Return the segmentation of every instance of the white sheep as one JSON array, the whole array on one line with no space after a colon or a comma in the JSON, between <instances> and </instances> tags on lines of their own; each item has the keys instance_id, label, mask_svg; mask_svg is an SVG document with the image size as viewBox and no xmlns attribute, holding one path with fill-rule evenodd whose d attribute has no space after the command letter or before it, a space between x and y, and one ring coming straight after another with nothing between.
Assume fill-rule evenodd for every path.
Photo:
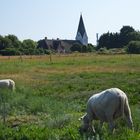
<instances>
[{"instance_id":1,"label":"white sheep","mask_svg":"<svg viewBox=\"0 0 140 140\"><path fill-rule=\"evenodd\" d=\"M126 120L128 125L132 130L133 128L133 123L131 115L131 111L129 106L128 99L125 93L119 89L117 88L111 88L94 95L90 97L87 103L87 107L86 114L81 118L83 122L83 124L81 128L80 127L80 132L83 132L89 130L89 129L94 131L92 132L95 132L94 126L92 124L92 120L100 120L101 124L103 124L103 122L108 122L111 132L113 132L113 130L115 127L114 120L124 115L125 115Z\"/></svg>"},{"instance_id":2,"label":"white sheep","mask_svg":"<svg viewBox=\"0 0 140 140\"><path fill-rule=\"evenodd\" d=\"M0 89L9 89L13 91L15 90L15 82L13 80L9 79L3 79L1 80L0 81Z\"/></svg>"}]
</instances>

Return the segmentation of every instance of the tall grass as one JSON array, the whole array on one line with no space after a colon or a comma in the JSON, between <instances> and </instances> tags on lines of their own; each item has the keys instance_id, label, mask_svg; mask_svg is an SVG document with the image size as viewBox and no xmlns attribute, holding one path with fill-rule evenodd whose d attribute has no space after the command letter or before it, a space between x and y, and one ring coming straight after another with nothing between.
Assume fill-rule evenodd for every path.
<instances>
[{"instance_id":1,"label":"tall grass","mask_svg":"<svg viewBox=\"0 0 140 140\"><path fill-rule=\"evenodd\" d=\"M28 140L36 139L59 140L82 140L86 139L119 140L136 140L140 139L140 121L139 117L140 111L140 73L140 55L106 55L84 54L80 55L76 53L71 55L62 55L58 56L56 55L52 56L52 62L50 62L48 56L42 57L32 57L32 59L25 59L21 60L15 57L10 59L0 58L0 79L9 78L15 79L16 85L16 91L7 96L11 99L7 101L9 107L6 120L7 124L4 126L1 119L0 124L0 140L16 139L21 140L25 139ZM108 132L108 127L106 123L101 131L97 129L98 133L94 136L93 134L88 134L80 135L78 131L79 127L82 123L77 120L85 113L86 103L91 95L111 87L117 87L125 91L128 96L132 113L135 128L134 132L126 128L124 121L117 121L118 127L114 135L110 135ZM95 122L96 127L99 124Z\"/></svg>"}]
</instances>

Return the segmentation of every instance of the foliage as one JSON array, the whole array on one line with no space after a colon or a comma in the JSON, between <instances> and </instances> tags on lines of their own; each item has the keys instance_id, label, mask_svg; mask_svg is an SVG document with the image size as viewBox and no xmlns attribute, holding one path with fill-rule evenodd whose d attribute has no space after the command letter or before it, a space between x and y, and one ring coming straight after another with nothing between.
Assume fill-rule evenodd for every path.
<instances>
[{"instance_id":1,"label":"foliage","mask_svg":"<svg viewBox=\"0 0 140 140\"><path fill-rule=\"evenodd\" d=\"M4 37L2 36L0 36L0 54L3 55L23 55L21 54L26 55L31 55L40 54L44 54L46 53L47 55L47 52L42 49L38 49L37 47L37 43L34 41L30 39L23 40L23 42L19 41L19 39L14 35L8 35Z\"/></svg>"},{"instance_id":2,"label":"foliage","mask_svg":"<svg viewBox=\"0 0 140 140\"><path fill-rule=\"evenodd\" d=\"M132 39L130 35L130 34L133 35L131 33L136 31L132 28L134 27L127 26L123 26L120 31L120 37L121 47L123 47L129 43Z\"/></svg>"},{"instance_id":3,"label":"foliage","mask_svg":"<svg viewBox=\"0 0 140 140\"><path fill-rule=\"evenodd\" d=\"M70 49L71 52L78 52L83 53L94 52L98 49L98 53L104 53L103 49L100 48L112 49L117 48L119 51L121 47L122 48L126 48L124 47L127 46L129 42L134 41L140 41L140 32L135 30L133 27L129 26L123 26L120 30L120 32L118 33L112 33L108 32L101 35L98 41L98 44L96 48L91 44L85 45L78 43L73 44ZM10 35L4 36L4 37L0 35L0 55L41 55L53 53L56 53L56 51L53 51L57 48L51 50L51 53L48 47L44 48L42 47L45 46L45 42L44 40L40 40L37 42L34 41L30 39L23 40L22 42L14 35ZM58 46L59 41L55 41L56 45L54 43L54 46ZM135 52L135 48L134 47L131 47L132 50L134 48L134 50L131 51L131 53ZM111 52L110 50L109 54Z\"/></svg>"},{"instance_id":4,"label":"foliage","mask_svg":"<svg viewBox=\"0 0 140 140\"><path fill-rule=\"evenodd\" d=\"M108 49L113 48L120 48L119 35L118 33L108 33L110 32L106 33L102 35L101 36L99 40L99 44L98 49L104 46L105 47Z\"/></svg>"},{"instance_id":5,"label":"foliage","mask_svg":"<svg viewBox=\"0 0 140 140\"><path fill-rule=\"evenodd\" d=\"M73 45L70 49L72 52L79 52L84 53L91 52L95 50L95 47L91 44L85 45L77 44L78 43L74 44Z\"/></svg>"},{"instance_id":6,"label":"foliage","mask_svg":"<svg viewBox=\"0 0 140 140\"><path fill-rule=\"evenodd\" d=\"M85 51L83 51L84 53L91 52L95 51L96 50L95 46L91 45L93 44L87 44L89 45L85 46Z\"/></svg>"},{"instance_id":7,"label":"foliage","mask_svg":"<svg viewBox=\"0 0 140 140\"><path fill-rule=\"evenodd\" d=\"M2 89L1 87L0 92L0 114L2 117L4 125L6 122L6 118L9 112L8 111L10 108L9 102L10 96L9 92L10 94L11 92L11 91L7 89Z\"/></svg>"},{"instance_id":8,"label":"foliage","mask_svg":"<svg viewBox=\"0 0 140 140\"><path fill-rule=\"evenodd\" d=\"M27 40L23 40L22 44L22 48L21 46L20 50L22 53L23 54L30 55L31 54L35 54L36 44L37 46L36 42L32 41L34 40L28 39Z\"/></svg>"},{"instance_id":9,"label":"foliage","mask_svg":"<svg viewBox=\"0 0 140 140\"><path fill-rule=\"evenodd\" d=\"M20 55L20 50L17 49L13 47L9 47L11 48L7 48L0 51L1 54L5 56L19 55Z\"/></svg>"},{"instance_id":10,"label":"foliage","mask_svg":"<svg viewBox=\"0 0 140 140\"><path fill-rule=\"evenodd\" d=\"M72 52L76 52L74 51L81 52L82 50L82 45L78 44L75 43L70 49Z\"/></svg>"},{"instance_id":11,"label":"foliage","mask_svg":"<svg viewBox=\"0 0 140 140\"><path fill-rule=\"evenodd\" d=\"M4 37L0 35L0 50L3 50L5 47L5 42Z\"/></svg>"},{"instance_id":12,"label":"foliage","mask_svg":"<svg viewBox=\"0 0 140 140\"><path fill-rule=\"evenodd\" d=\"M7 49L5 48L13 47L12 42L8 37L2 37L1 35L1 37L0 40L1 38L0 43L0 50Z\"/></svg>"},{"instance_id":13,"label":"foliage","mask_svg":"<svg viewBox=\"0 0 140 140\"><path fill-rule=\"evenodd\" d=\"M129 42L129 44L127 46L127 52L130 53L136 54L140 54L140 41L133 41Z\"/></svg>"},{"instance_id":14,"label":"foliage","mask_svg":"<svg viewBox=\"0 0 140 140\"><path fill-rule=\"evenodd\" d=\"M113 49L100 48L99 50L98 48L97 54L109 54L107 55L111 54L109 55L118 54L126 54L126 48L111 48Z\"/></svg>"},{"instance_id":15,"label":"foliage","mask_svg":"<svg viewBox=\"0 0 140 140\"><path fill-rule=\"evenodd\" d=\"M100 48L104 48L104 47L108 49L117 48L123 48L131 41L139 41L140 39L140 35L139 31L136 31L132 28L134 27L127 26L123 26L120 31L120 33L105 33L102 35L101 35L99 39L97 48L100 49Z\"/></svg>"},{"instance_id":16,"label":"foliage","mask_svg":"<svg viewBox=\"0 0 140 140\"><path fill-rule=\"evenodd\" d=\"M139 31L137 32L133 32L129 33L129 36L130 40L136 41L140 41L140 32Z\"/></svg>"},{"instance_id":17,"label":"foliage","mask_svg":"<svg viewBox=\"0 0 140 140\"><path fill-rule=\"evenodd\" d=\"M4 39L8 39L11 43L8 47L7 45L8 49L9 47L13 46L15 48L20 48L21 47L21 43L18 38L14 35L9 35L4 37L6 38ZM12 46L10 46L10 45L11 45Z\"/></svg>"},{"instance_id":18,"label":"foliage","mask_svg":"<svg viewBox=\"0 0 140 140\"><path fill-rule=\"evenodd\" d=\"M29 39L25 40L23 40L22 44L22 48L25 49L31 48L34 49L36 48L36 44L33 40Z\"/></svg>"}]
</instances>

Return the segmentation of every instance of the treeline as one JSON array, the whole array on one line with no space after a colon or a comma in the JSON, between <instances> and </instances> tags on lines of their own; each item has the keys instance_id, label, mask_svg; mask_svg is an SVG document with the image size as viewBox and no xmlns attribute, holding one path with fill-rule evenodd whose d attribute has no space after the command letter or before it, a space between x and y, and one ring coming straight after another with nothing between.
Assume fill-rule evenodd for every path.
<instances>
[{"instance_id":1,"label":"treeline","mask_svg":"<svg viewBox=\"0 0 140 140\"><path fill-rule=\"evenodd\" d=\"M126 49L127 52L130 53L140 54L140 32L135 30L133 27L129 26L123 26L120 30L120 32L118 33L112 33L108 32L103 34L104 35L101 35L98 41L97 50L99 50L103 48L109 49L118 48L122 48Z\"/></svg>"},{"instance_id":2,"label":"treeline","mask_svg":"<svg viewBox=\"0 0 140 140\"><path fill-rule=\"evenodd\" d=\"M37 48L37 42L34 41L30 39L28 39L21 41L14 35L10 35L4 36L4 37L0 35L0 55L33 55L45 53L49 53L47 51L45 52L46 51L41 48Z\"/></svg>"},{"instance_id":3,"label":"treeline","mask_svg":"<svg viewBox=\"0 0 140 140\"><path fill-rule=\"evenodd\" d=\"M96 47L91 44L89 44L86 46L85 46L78 44L73 44L73 45L70 49L71 52L75 52L75 51L83 53L96 51L100 52L113 49L120 49L120 48L125 50L125 52L130 53L140 54L140 32L135 30L133 27L129 26L123 26L120 30L120 32L118 33L112 33L108 32L101 35L98 41L98 43ZM49 50L46 48L39 47L39 42L40 41L36 42L30 39L28 39L21 41L14 35L1 36L0 34L0 55L33 55L50 54L50 50ZM56 50L51 49L51 52L56 52Z\"/></svg>"},{"instance_id":4,"label":"treeline","mask_svg":"<svg viewBox=\"0 0 140 140\"><path fill-rule=\"evenodd\" d=\"M10 35L4 36L4 37L0 35L0 55L4 55L8 56L15 55L35 55L50 54L50 52L54 53L58 51L56 49L55 51L52 47L51 49L52 50L50 50L46 48L39 47L39 42L40 41L36 42L30 39L28 39L21 41L14 35ZM87 44L89 45L85 46L78 44L73 44L73 45L70 50L72 52L78 51L79 52L91 52L95 47L91 44Z\"/></svg>"}]
</instances>

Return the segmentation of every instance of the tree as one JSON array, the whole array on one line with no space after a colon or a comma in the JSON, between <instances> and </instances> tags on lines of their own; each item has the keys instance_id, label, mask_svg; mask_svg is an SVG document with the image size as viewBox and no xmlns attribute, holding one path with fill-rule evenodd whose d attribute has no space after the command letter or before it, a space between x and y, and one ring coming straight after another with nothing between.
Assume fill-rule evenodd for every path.
<instances>
[{"instance_id":1,"label":"tree","mask_svg":"<svg viewBox=\"0 0 140 140\"><path fill-rule=\"evenodd\" d=\"M129 53L140 54L140 41L133 41L129 42L129 44L127 46L127 52Z\"/></svg>"},{"instance_id":2,"label":"tree","mask_svg":"<svg viewBox=\"0 0 140 140\"><path fill-rule=\"evenodd\" d=\"M15 48L20 48L21 47L21 43L18 38L14 35L9 35L4 37L10 40L12 45L11 46Z\"/></svg>"},{"instance_id":3,"label":"tree","mask_svg":"<svg viewBox=\"0 0 140 140\"><path fill-rule=\"evenodd\" d=\"M98 43L97 49L104 48L104 47L109 48L109 44L110 38L109 40L110 33L108 32L109 33L104 33L104 34L100 36Z\"/></svg>"},{"instance_id":4,"label":"tree","mask_svg":"<svg viewBox=\"0 0 140 140\"><path fill-rule=\"evenodd\" d=\"M4 41L4 37L0 35L0 50L1 50L5 48Z\"/></svg>"},{"instance_id":5,"label":"tree","mask_svg":"<svg viewBox=\"0 0 140 140\"><path fill-rule=\"evenodd\" d=\"M100 49L100 48L104 48L104 47L108 49L113 48L119 48L120 44L119 46L119 34L117 33L108 33L110 32L104 34L100 37L97 48Z\"/></svg>"},{"instance_id":6,"label":"tree","mask_svg":"<svg viewBox=\"0 0 140 140\"><path fill-rule=\"evenodd\" d=\"M9 38L5 37L3 37L1 41L2 41L2 47L3 45L2 49L4 49L8 48L13 47L12 42Z\"/></svg>"},{"instance_id":7,"label":"tree","mask_svg":"<svg viewBox=\"0 0 140 140\"><path fill-rule=\"evenodd\" d=\"M126 35L130 33L135 31L133 27L129 26L123 26L120 30L120 35Z\"/></svg>"},{"instance_id":8,"label":"tree","mask_svg":"<svg viewBox=\"0 0 140 140\"><path fill-rule=\"evenodd\" d=\"M35 51L37 44L36 42L30 39L25 39L27 40L23 40L21 49L20 50L23 54L30 55L31 54L35 54Z\"/></svg>"},{"instance_id":9,"label":"tree","mask_svg":"<svg viewBox=\"0 0 140 140\"><path fill-rule=\"evenodd\" d=\"M131 37L131 33L136 31L132 28L134 27L128 26L123 26L120 30L120 39L121 45L120 43L121 47L127 46L126 45L132 40Z\"/></svg>"},{"instance_id":10,"label":"tree","mask_svg":"<svg viewBox=\"0 0 140 140\"><path fill-rule=\"evenodd\" d=\"M126 46L130 41L137 41L139 40L140 42L140 32L135 31L133 28L134 27L128 26L124 26L120 29L120 33L105 33L102 35L101 36L99 39L97 49L104 48L110 49L113 48L122 48Z\"/></svg>"},{"instance_id":11,"label":"tree","mask_svg":"<svg viewBox=\"0 0 140 140\"><path fill-rule=\"evenodd\" d=\"M121 45L120 40L120 35L117 33L110 33L109 44L108 50L109 49L116 48L120 48L121 47L120 43Z\"/></svg>"},{"instance_id":12,"label":"tree","mask_svg":"<svg viewBox=\"0 0 140 140\"><path fill-rule=\"evenodd\" d=\"M5 55L16 55L20 53L18 53L20 46L21 48L21 43L15 35L8 35L4 37L0 36L0 54Z\"/></svg>"},{"instance_id":13,"label":"tree","mask_svg":"<svg viewBox=\"0 0 140 140\"><path fill-rule=\"evenodd\" d=\"M37 44L36 43L36 42L30 39L25 39L27 40L23 40L22 44L22 48L27 49L31 48L34 49L35 49Z\"/></svg>"}]
</instances>

